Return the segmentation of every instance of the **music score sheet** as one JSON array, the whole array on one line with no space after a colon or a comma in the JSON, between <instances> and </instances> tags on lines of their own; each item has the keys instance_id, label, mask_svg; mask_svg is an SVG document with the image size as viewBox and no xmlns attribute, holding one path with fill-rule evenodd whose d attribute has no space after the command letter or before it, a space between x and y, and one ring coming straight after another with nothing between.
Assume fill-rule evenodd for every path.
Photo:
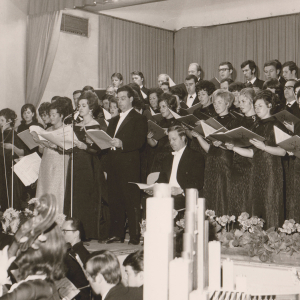
<instances>
[{"instance_id":1,"label":"music score sheet","mask_svg":"<svg viewBox=\"0 0 300 300\"><path fill-rule=\"evenodd\" d=\"M15 173L23 183L26 186L28 186L35 182L38 178L39 171L41 162L41 159L39 155L35 152L31 154L23 157L22 156L21 160L14 165L14 171Z\"/></svg>"}]
</instances>

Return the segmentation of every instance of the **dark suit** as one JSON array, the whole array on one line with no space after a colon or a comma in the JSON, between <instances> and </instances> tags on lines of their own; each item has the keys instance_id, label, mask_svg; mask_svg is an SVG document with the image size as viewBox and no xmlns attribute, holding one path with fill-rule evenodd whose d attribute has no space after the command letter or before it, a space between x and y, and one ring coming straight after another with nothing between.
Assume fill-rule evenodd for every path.
<instances>
[{"instance_id":1,"label":"dark suit","mask_svg":"<svg viewBox=\"0 0 300 300\"><path fill-rule=\"evenodd\" d=\"M187 146L184 151L179 162L177 173L177 181L180 186L184 191L188 188L193 188L198 189L200 198L203 194L204 172L204 160L202 154L192 149ZM163 163L157 183L169 183L172 169L173 160L174 156L170 153L164 160ZM174 206L175 209L179 209L185 206L184 198L180 195L175 197Z\"/></svg>"},{"instance_id":2,"label":"dark suit","mask_svg":"<svg viewBox=\"0 0 300 300\"><path fill-rule=\"evenodd\" d=\"M291 107L290 107L286 104L284 109L286 110L297 117L300 118L300 111L299 106L296 100Z\"/></svg>"},{"instance_id":3,"label":"dark suit","mask_svg":"<svg viewBox=\"0 0 300 300\"><path fill-rule=\"evenodd\" d=\"M198 97L197 93L196 96L192 104L192 106L199 103L200 102L198 98ZM183 101L186 105L188 108L187 104L187 100L190 96L189 93L188 95L184 97Z\"/></svg>"},{"instance_id":4,"label":"dark suit","mask_svg":"<svg viewBox=\"0 0 300 300\"><path fill-rule=\"evenodd\" d=\"M213 78L209 81L212 82L215 86L216 89L220 89L220 83L217 79L216 77Z\"/></svg>"},{"instance_id":5,"label":"dark suit","mask_svg":"<svg viewBox=\"0 0 300 300\"><path fill-rule=\"evenodd\" d=\"M147 130L147 118L132 109L124 119L115 136L115 132L120 116L115 117L110 120L107 130L108 135L120 139L123 144L123 148L118 148L115 150L109 150L108 154L107 175L108 191L111 220L110 237L116 236L122 238L125 236L124 228L125 222L125 210L127 214L129 223L129 233L131 239L138 239L140 232L139 226L140 208L140 192L138 187L128 182L140 182L140 150L143 146L146 140Z\"/></svg>"},{"instance_id":6,"label":"dark suit","mask_svg":"<svg viewBox=\"0 0 300 300\"><path fill-rule=\"evenodd\" d=\"M145 99L143 96L144 102L145 104L149 104L149 98L148 100L149 96L149 89L147 89L147 88L143 86L140 90L145 94L146 94L147 97Z\"/></svg>"},{"instance_id":7,"label":"dark suit","mask_svg":"<svg viewBox=\"0 0 300 300\"><path fill-rule=\"evenodd\" d=\"M143 291L141 288L136 288L126 287L122 284L120 283L118 284L109 290L109 291L104 299L105 300L142 300L143 298L143 294L140 292Z\"/></svg>"},{"instance_id":8,"label":"dark suit","mask_svg":"<svg viewBox=\"0 0 300 300\"><path fill-rule=\"evenodd\" d=\"M85 264L89 255L88 250L84 246L82 242L80 242L69 248L65 259L66 273L66 277L78 288L84 288L80 289L80 293L74 298L77 300L86 300L90 299L91 287L85 287L90 285L80 265L76 259L76 253L79 257L83 264Z\"/></svg>"},{"instance_id":9,"label":"dark suit","mask_svg":"<svg viewBox=\"0 0 300 300\"><path fill-rule=\"evenodd\" d=\"M279 80L280 85L284 88L286 81L284 78L285 77L280 76L278 80Z\"/></svg>"},{"instance_id":10,"label":"dark suit","mask_svg":"<svg viewBox=\"0 0 300 300\"><path fill-rule=\"evenodd\" d=\"M259 87L257 88L262 89L264 82L264 81L257 78L256 79L252 84L252 87ZM248 83L248 84L252 82L247 82L246 81L246 85Z\"/></svg>"}]
</instances>

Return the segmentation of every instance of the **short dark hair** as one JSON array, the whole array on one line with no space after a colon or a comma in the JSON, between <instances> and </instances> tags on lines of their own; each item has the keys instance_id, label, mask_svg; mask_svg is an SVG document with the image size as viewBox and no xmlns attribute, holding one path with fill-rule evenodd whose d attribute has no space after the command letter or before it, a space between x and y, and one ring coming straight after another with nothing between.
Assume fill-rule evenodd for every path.
<instances>
[{"instance_id":1,"label":"short dark hair","mask_svg":"<svg viewBox=\"0 0 300 300\"><path fill-rule=\"evenodd\" d=\"M75 90L73 93L73 95L80 93L82 93L82 90Z\"/></svg>"},{"instance_id":2,"label":"short dark hair","mask_svg":"<svg viewBox=\"0 0 300 300\"><path fill-rule=\"evenodd\" d=\"M51 99L51 103L55 101L59 98L61 97L59 96L53 96Z\"/></svg>"},{"instance_id":3,"label":"short dark hair","mask_svg":"<svg viewBox=\"0 0 300 300\"><path fill-rule=\"evenodd\" d=\"M123 81L123 77L121 73L114 73L111 75L111 79L114 77L118 78L119 80Z\"/></svg>"},{"instance_id":4,"label":"short dark hair","mask_svg":"<svg viewBox=\"0 0 300 300\"><path fill-rule=\"evenodd\" d=\"M185 95L184 91L179 87L178 86L174 86L170 88L170 91L172 95L178 96L180 100L184 100L183 99Z\"/></svg>"},{"instance_id":5,"label":"short dark hair","mask_svg":"<svg viewBox=\"0 0 300 300\"><path fill-rule=\"evenodd\" d=\"M282 66L282 69L286 67L288 67L291 72L294 71L295 71L295 74L297 77L298 73L298 68L295 62L291 61L289 61L285 62Z\"/></svg>"},{"instance_id":6,"label":"short dark hair","mask_svg":"<svg viewBox=\"0 0 300 300\"><path fill-rule=\"evenodd\" d=\"M88 91L90 91L95 92L94 88L91 86L86 86L82 89L82 93Z\"/></svg>"},{"instance_id":7,"label":"short dark hair","mask_svg":"<svg viewBox=\"0 0 300 300\"><path fill-rule=\"evenodd\" d=\"M299 99L300 95L300 89L297 93L297 99Z\"/></svg>"},{"instance_id":8,"label":"short dark hair","mask_svg":"<svg viewBox=\"0 0 300 300\"><path fill-rule=\"evenodd\" d=\"M227 65L229 69L229 70L233 70L233 66L230 62L226 61L228 62L221 62L219 65L219 67L225 65Z\"/></svg>"},{"instance_id":9,"label":"short dark hair","mask_svg":"<svg viewBox=\"0 0 300 300\"><path fill-rule=\"evenodd\" d=\"M16 124L15 123L17 117L16 113L12 110L8 108L7 108L0 110L0 116L3 116L6 120L8 123L8 120L11 120L10 126L12 127Z\"/></svg>"},{"instance_id":10,"label":"short dark hair","mask_svg":"<svg viewBox=\"0 0 300 300\"><path fill-rule=\"evenodd\" d=\"M257 67L254 61L252 60L247 60L245 61L241 64L241 69L245 68L248 64L250 69L252 72L255 68L255 72Z\"/></svg>"},{"instance_id":11,"label":"short dark hair","mask_svg":"<svg viewBox=\"0 0 300 300\"><path fill-rule=\"evenodd\" d=\"M167 93L163 93L159 98L158 102L158 106L160 102L165 101L167 105L172 111L176 112L177 106L178 106L177 103L176 97L172 95Z\"/></svg>"},{"instance_id":12,"label":"short dark hair","mask_svg":"<svg viewBox=\"0 0 300 300\"><path fill-rule=\"evenodd\" d=\"M131 87L127 85L124 86L120 87L119 87L117 91L117 93L121 92L125 92L123 91L127 92L127 94L128 98L129 98L133 97L133 99L135 95L134 94L134 89Z\"/></svg>"},{"instance_id":13,"label":"short dark hair","mask_svg":"<svg viewBox=\"0 0 300 300\"><path fill-rule=\"evenodd\" d=\"M274 93L273 93L269 90L264 90L260 92L255 96L253 103L254 104L259 100L265 100L263 101L267 104L265 105L271 104L272 108L271 107L270 114L272 115L279 111L281 106L281 102L278 96Z\"/></svg>"},{"instance_id":14,"label":"short dark hair","mask_svg":"<svg viewBox=\"0 0 300 300\"><path fill-rule=\"evenodd\" d=\"M294 86L294 93L296 89L296 88L300 87L300 81L297 81Z\"/></svg>"},{"instance_id":15,"label":"short dark hair","mask_svg":"<svg viewBox=\"0 0 300 300\"><path fill-rule=\"evenodd\" d=\"M128 255L125 259L123 263L123 266L131 266L135 274L140 273L138 272L144 271L144 252L143 250L139 250L135 252Z\"/></svg>"},{"instance_id":16,"label":"short dark hair","mask_svg":"<svg viewBox=\"0 0 300 300\"><path fill-rule=\"evenodd\" d=\"M233 79L229 78L225 78L221 80L220 83L227 82L228 82L228 85L232 84L234 81Z\"/></svg>"},{"instance_id":17,"label":"short dark hair","mask_svg":"<svg viewBox=\"0 0 300 300\"><path fill-rule=\"evenodd\" d=\"M79 231L79 234L80 240L86 239L85 238L84 228L82 223L79 219L71 217L67 217L65 221L69 221L71 222L70 225L73 230Z\"/></svg>"},{"instance_id":18,"label":"short dark hair","mask_svg":"<svg viewBox=\"0 0 300 300\"><path fill-rule=\"evenodd\" d=\"M205 80L200 80L196 85L196 92L197 94L202 90L206 91L208 95L208 96L212 95L215 90L216 90L215 86L211 81Z\"/></svg>"},{"instance_id":19,"label":"short dark hair","mask_svg":"<svg viewBox=\"0 0 300 300\"><path fill-rule=\"evenodd\" d=\"M194 75L188 75L185 79L186 81L189 80L193 79L195 84L198 82L198 78Z\"/></svg>"},{"instance_id":20,"label":"short dark hair","mask_svg":"<svg viewBox=\"0 0 300 300\"><path fill-rule=\"evenodd\" d=\"M236 81L234 82L233 82L229 85L228 90L231 92L237 91L239 92L246 87L244 83Z\"/></svg>"},{"instance_id":21,"label":"short dark hair","mask_svg":"<svg viewBox=\"0 0 300 300\"><path fill-rule=\"evenodd\" d=\"M49 114L49 108L51 104L52 103L47 102L43 102L43 104L42 102L38 109L38 112L40 116L45 113L48 114Z\"/></svg>"},{"instance_id":22,"label":"short dark hair","mask_svg":"<svg viewBox=\"0 0 300 300\"><path fill-rule=\"evenodd\" d=\"M98 97L95 93L90 90L89 90L82 93L78 100L78 104L82 99L86 99L90 110L95 111L98 106Z\"/></svg>"},{"instance_id":23,"label":"short dark hair","mask_svg":"<svg viewBox=\"0 0 300 300\"><path fill-rule=\"evenodd\" d=\"M144 76L142 72L138 71L134 71L130 74L132 75L136 75L141 77L141 79L144 79Z\"/></svg>"},{"instance_id":24,"label":"short dark hair","mask_svg":"<svg viewBox=\"0 0 300 300\"><path fill-rule=\"evenodd\" d=\"M187 138L185 129L180 125L174 125L176 126L172 126L168 128L168 133L173 132L171 131L176 131L180 137L185 137L185 143L187 143Z\"/></svg>"},{"instance_id":25,"label":"short dark hair","mask_svg":"<svg viewBox=\"0 0 300 300\"><path fill-rule=\"evenodd\" d=\"M60 114L64 118L72 112L72 109L70 109L69 105L66 101L64 97L60 97L54 102L50 104L49 109L49 113L51 109L56 109L58 114Z\"/></svg>"},{"instance_id":26,"label":"short dark hair","mask_svg":"<svg viewBox=\"0 0 300 300\"><path fill-rule=\"evenodd\" d=\"M155 93L158 98L163 94L163 90L160 88L150 88L149 91L148 95L150 98L150 95Z\"/></svg>"},{"instance_id":27,"label":"short dark hair","mask_svg":"<svg viewBox=\"0 0 300 300\"><path fill-rule=\"evenodd\" d=\"M101 250L93 253L88 260L86 264L90 263L92 269L89 273L92 278L96 277L98 273L102 274L107 283L112 284L118 284L121 280L122 279L120 266L119 261L115 254L109 251L105 250Z\"/></svg>"},{"instance_id":28,"label":"short dark hair","mask_svg":"<svg viewBox=\"0 0 300 300\"><path fill-rule=\"evenodd\" d=\"M271 60L264 63L264 68L269 66L273 66L277 71L278 69L281 70L281 63L279 67L278 62L279 61Z\"/></svg>"},{"instance_id":29,"label":"short dark hair","mask_svg":"<svg viewBox=\"0 0 300 300\"><path fill-rule=\"evenodd\" d=\"M21 116L22 120L21 123L25 123L24 116L23 118L23 113L28 109L34 114L32 120L33 122L37 122L36 108L35 107L33 104L26 104L22 106L21 111Z\"/></svg>"}]
</instances>

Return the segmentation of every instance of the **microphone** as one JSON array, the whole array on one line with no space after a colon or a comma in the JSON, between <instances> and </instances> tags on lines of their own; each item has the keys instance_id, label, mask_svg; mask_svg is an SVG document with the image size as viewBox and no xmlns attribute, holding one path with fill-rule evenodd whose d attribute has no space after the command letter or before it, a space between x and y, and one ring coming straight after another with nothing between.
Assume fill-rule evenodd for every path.
<instances>
[{"instance_id":1,"label":"microphone","mask_svg":"<svg viewBox=\"0 0 300 300\"><path fill-rule=\"evenodd\" d=\"M63 123L64 123L66 119L71 118L75 120L78 118L79 114L78 108L77 107L74 111L63 119Z\"/></svg>"},{"instance_id":2,"label":"microphone","mask_svg":"<svg viewBox=\"0 0 300 300\"><path fill-rule=\"evenodd\" d=\"M14 121L18 120L16 119L13 120L8 122L7 122L3 125L1 127L2 132L5 130L5 126L13 122Z\"/></svg>"}]
</instances>

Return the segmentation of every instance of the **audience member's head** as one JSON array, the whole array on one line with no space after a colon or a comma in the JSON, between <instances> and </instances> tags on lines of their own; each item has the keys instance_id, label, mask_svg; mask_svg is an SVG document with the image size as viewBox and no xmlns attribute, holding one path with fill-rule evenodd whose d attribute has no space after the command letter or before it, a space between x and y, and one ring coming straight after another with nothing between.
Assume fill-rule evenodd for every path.
<instances>
[{"instance_id":1,"label":"audience member's head","mask_svg":"<svg viewBox=\"0 0 300 300\"><path fill-rule=\"evenodd\" d=\"M174 125L176 126L169 127L168 130L168 135L170 146L172 147L173 151L178 151L185 147L187 143L187 138L185 130L182 126L178 125Z\"/></svg>"},{"instance_id":2,"label":"audience member's head","mask_svg":"<svg viewBox=\"0 0 300 300\"><path fill-rule=\"evenodd\" d=\"M86 269L88 276L87 278L95 294L100 294L102 295L121 282L122 277L121 276L121 271L119 262L117 257L112 252L105 250L94 252L91 256L91 258L87 261L86 265Z\"/></svg>"},{"instance_id":3,"label":"audience member's head","mask_svg":"<svg viewBox=\"0 0 300 300\"><path fill-rule=\"evenodd\" d=\"M118 73L113 73L111 77L112 84L114 88L120 88L118 87L122 86L123 82L123 78L122 74Z\"/></svg>"},{"instance_id":4,"label":"audience member's head","mask_svg":"<svg viewBox=\"0 0 300 300\"><path fill-rule=\"evenodd\" d=\"M33 122L37 122L36 110L34 105L32 104L26 104L22 106L21 111L21 116L22 118L21 123L25 124L29 124Z\"/></svg>"},{"instance_id":5,"label":"audience member's head","mask_svg":"<svg viewBox=\"0 0 300 300\"><path fill-rule=\"evenodd\" d=\"M199 64L197 63L191 63L189 66L188 71L188 75L193 75L197 77L197 80L200 80L201 72L201 68Z\"/></svg>"},{"instance_id":6,"label":"audience member's head","mask_svg":"<svg viewBox=\"0 0 300 300\"><path fill-rule=\"evenodd\" d=\"M158 77L158 87L161 88L162 83L165 82L169 82L169 75L167 74L160 74Z\"/></svg>"},{"instance_id":7,"label":"audience member's head","mask_svg":"<svg viewBox=\"0 0 300 300\"><path fill-rule=\"evenodd\" d=\"M221 89L219 89L215 91L212 96L214 108L216 112L219 116L223 116L229 113L228 112L228 111L234 101L235 97L234 96L231 92Z\"/></svg>"},{"instance_id":8,"label":"audience member's head","mask_svg":"<svg viewBox=\"0 0 300 300\"><path fill-rule=\"evenodd\" d=\"M298 68L295 62L291 61L286 61L282 66L282 76L283 76L285 80L296 79L297 79L298 72Z\"/></svg>"},{"instance_id":9,"label":"audience member's head","mask_svg":"<svg viewBox=\"0 0 300 300\"><path fill-rule=\"evenodd\" d=\"M142 72L138 71L133 71L131 74L132 77L132 81L135 83L140 87L144 85L144 76Z\"/></svg>"},{"instance_id":10,"label":"audience member's head","mask_svg":"<svg viewBox=\"0 0 300 300\"><path fill-rule=\"evenodd\" d=\"M246 60L241 64L241 68L242 70L246 81L250 82L255 76L256 71L257 67L254 61L252 60Z\"/></svg>"},{"instance_id":11,"label":"audience member's head","mask_svg":"<svg viewBox=\"0 0 300 300\"><path fill-rule=\"evenodd\" d=\"M233 68L232 64L229 62L221 62L219 65L219 77L221 80L227 78L232 78Z\"/></svg>"},{"instance_id":12,"label":"audience member's head","mask_svg":"<svg viewBox=\"0 0 300 300\"><path fill-rule=\"evenodd\" d=\"M163 90L160 88L151 88L149 91L149 101L151 108L155 110L158 109L158 101L159 97L163 94Z\"/></svg>"},{"instance_id":13,"label":"audience member's head","mask_svg":"<svg viewBox=\"0 0 300 300\"><path fill-rule=\"evenodd\" d=\"M175 96L165 93L163 93L160 97L158 101L159 108L162 115L162 117L166 118L167 119L173 118L173 116L170 110L171 110L174 112L176 112L178 104Z\"/></svg>"},{"instance_id":14,"label":"audience member's head","mask_svg":"<svg viewBox=\"0 0 300 300\"><path fill-rule=\"evenodd\" d=\"M228 91L229 85L233 83L234 81L230 78L225 78L221 80L220 83L220 88Z\"/></svg>"},{"instance_id":15,"label":"audience member's head","mask_svg":"<svg viewBox=\"0 0 300 300\"><path fill-rule=\"evenodd\" d=\"M39 106L38 111L39 115L45 125L50 124L51 122L49 114L49 108L51 104L48 102L44 102Z\"/></svg>"},{"instance_id":16,"label":"audience member's head","mask_svg":"<svg viewBox=\"0 0 300 300\"><path fill-rule=\"evenodd\" d=\"M127 282L129 287L139 287L143 285L144 283L144 252L143 250L139 250L135 252L128 255L125 259L123 263L123 265L125 268L125 272L127 276Z\"/></svg>"},{"instance_id":17,"label":"audience member's head","mask_svg":"<svg viewBox=\"0 0 300 300\"><path fill-rule=\"evenodd\" d=\"M185 84L187 91L189 95L194 95L192 94L196 93L196 84L198 81L197 77L194 75L188 75L185 79Z\"/></svg>"},{"instance_id":18,"label":"audience member's head","mask_svg":"<svg viewBox=\"0 0 300 300\"><path fill-rule=\"evenodd\" d=\"M73 93L73 99L75 107L76 108L78 104L78 100L82 92L81 90L75 90Z\"/></svg>"},{"instance_id":19,"label":"audience member's head","mask_svg":"<svg viewBox=\"0 0 300 300\"><path fill-rule=\"evenodd\" d=\"M7 108L0 110L0 126L3 131L7 128L10 127L14 127L17 117L16 113L12 110L8 108Z\"/></svg>"},{"instance_id":20,"label":"audience member's head","mask_svg":"<svg viewBox=\"0 0 300 300\"><path fill-rule=\"evenodd\" d=\"M211 104L211 96L216 89L214 84L210 81L204 80L200 80L196 85L196 90L200 103L205 107Z\"/></svg>"},{"instance_id":21,"label":"audience member's head","mask_svg":"<svg viewBox=\"0 0 300 300\"><path fill-rule=\"evenodd\" d=\"M75 218L67 218L65 222L63 224L61 229L64 235L64 238L66 242L71 244L73 246L81 241L85 238L84 235L84 231L83 226L81 221Z\"/></svg>"},{"instance_id":22,"label":"audience member's head","mask_svg":"<svg viewBox=\"0 0 300 300\"><path fill-rule=\"evenodd\" d=\"M280 74L281 69L281 65L279 61L275 60L271 60L267 62L265 62L264 67L264 71L266 79L266 80L273 79L278 79L278 78Z\"/></svg>"}]
</instances>

